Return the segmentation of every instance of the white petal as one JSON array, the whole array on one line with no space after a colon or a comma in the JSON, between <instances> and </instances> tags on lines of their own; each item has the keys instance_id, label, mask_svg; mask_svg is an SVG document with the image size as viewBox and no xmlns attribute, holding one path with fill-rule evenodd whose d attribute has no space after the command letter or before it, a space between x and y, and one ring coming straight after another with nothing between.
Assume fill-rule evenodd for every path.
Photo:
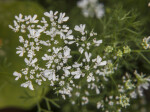
<instances>
[{"instance_id":1,"label":"white petal","mask_svg":"<svg viewBox=\"0 0 150 112\"><path fill-rule=\"evenodd\" d=\"M29 88L30 90L34 90L31 80L29 83Z\"/></svg>"},{"instance_id":2,"label":"white petal","mask_svg":"<svg viewBox=\"0 0 150 112\"><path fill-rule=\"evenodd\" d=\"M103 61L99 64L103 66L106 65L107 62L105 61Z\"/></svg>"}]
</instances>

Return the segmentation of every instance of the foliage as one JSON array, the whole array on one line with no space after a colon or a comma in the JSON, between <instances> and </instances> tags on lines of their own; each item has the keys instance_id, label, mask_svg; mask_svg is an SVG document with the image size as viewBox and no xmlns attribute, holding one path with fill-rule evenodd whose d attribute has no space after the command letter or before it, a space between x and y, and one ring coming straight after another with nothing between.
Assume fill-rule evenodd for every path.
<instances>
[{"instance_id":1,"label":"foliage","mask_svg":"<svg viewBox=\"0 0 150 112\"><path fill-rule=\"evenodd\" d=\"M148 0L119 0L121 1L113 0L96 0L100 3L104 4L105 13L103 17L99 18L95 16L89 17L84 17L81 10L77 5L77 0L69 1L71 0L34 0L22 1L16 0L16 2L0 2L0 29L0 71L1 80L0 83L0 108L11 106L20 107L28 109L32 108L37 103L38 112L62 111L63 112L94 112L98 111L111 112L133 112L149 112L149 103L148 88L150 80L149 73L149 66L150 62L149 55L149 32L150 14L148 4ZM83 63L82 67L79 67L82 72L86 74L80 78L75 78L75 76L67 77L65 81L66 85L71 81L75 84L75 88L70 83L69 88L73 88L69 97L61 93L65 87L60 88L59 81L58 82L54 80L55 85L50 87L49 86L49 80L43 86L37 85L34 82L35 91L30 91L19 86L25 81L23 80L15 81L14 79L13 72L21 69L26 66L23 59L20 58L15 54L17 45L19 45L17 37L21 35L21 33L15 34L7 27L14 20L14 16L20 13L24 15L31 15L36 14L38 15L37 19L40 20L46 10L52 10L62 12L66 12L66 15L70 17L69 21L66 23L73 32L73 33L68 36L73 35L75 43L74 45L68 45L71 52L67 51L74 57L70 59L65 67L75 64L74 62ZM107 61L107 65L102 66L98 68L101 72L105 70L110 73L98 76L95 72L94 65L97 62L88 62L88 58L92 60L99 59L98 55L105 61ZM93 35L100 44L96 47L92 46L89 51L83 44L88 47L87 43L91 43L95 41L90 34L92 31L97 32L97 35ZM67 45L61 37L61 34L57 34L59 45L53 46L63 48ZM41 61L40 56L47 53L49 55L47 52L40 52L37 58L40 59L40 65L43 67L46 63ZM92 82L95 87L94 89L87 88ZM90 38L89 40L79 39L84 36ZM89 69L83 69L85 65L90 65ZM61 77L63 70L56 74ZM69 72L75 72L75 68L71 68ZM42 34L40 38L45 39L46 35ZM44 51L48 48L43 46ZM86 24L86 28L84 30L84 24ZM101 45L100 40L104 40ZM67 99L63 101L62 97ZM85 59L85 63L81 62ZM84 48L83 54L81 53ZM80 48L76 46L78 44Z\"/></svg>"}]
</instances>

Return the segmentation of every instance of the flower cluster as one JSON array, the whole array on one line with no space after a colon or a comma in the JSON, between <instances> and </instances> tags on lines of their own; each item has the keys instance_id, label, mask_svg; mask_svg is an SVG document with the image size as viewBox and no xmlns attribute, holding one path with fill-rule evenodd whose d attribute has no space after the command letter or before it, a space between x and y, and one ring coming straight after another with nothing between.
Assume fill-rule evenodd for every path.
<instances>
[{"instance_id":1,"label":"flower cluster","mask_svg":"<svg viewBox=\"0 0 150 112\"><path fill-rule=\"evenodd\" d=\"M15 76L15 80L21 80L22 83L21 86L33 90L38 86L45 84L61 95L64 100L66 97L70 97L70 101L73 105L79 103L82 105L86 105L93 101L93 97L97 98L95 101L98 109L109 112L108 108L112 109L114 105L117 111L121 112L120 106L125 108L130 105L130 98L136 98L138 94L141 96L143 95L143 90L149 87L150 78L142 74L138 74L135 70L135 76L133 81L130 74L123 75L121 82L117 81L117 84L114 79L116 70L119 68L118 61L119 59L123 58L124 54L128 54L132 51L129 46L125 46L122 48L117 49L113 46L107 46L101 53L97 50L96 52L92 49L101 49L102 39L98 39L97 33L93 31L88 31L85 24L75 25L74 29L69 28L69 26L65 24L69 19L64 12L62 13L50 11L51 12L45 12L43 17L41 19L37 19L37 15L32 16L19 14L19 16L15 16L14 25L8 25L14 32L19 32L20 35L19 38L20 45L16 49L16 53L20 57L24 59L23 67L20 71L16 71L12 74ZM83 0L82 2L80 1L78 5L81 7L83 3L87 9L89 4L95 9L95 5L99 5L96 0ZM143 40L146 45L146 49L149 48L149 37ZM86 16L95 16L90 14L92 13L86 12L85 13ZM96 14L97 17L100 18L104 12L100 14ZM92 11L90 8L88 11ZM114 87L116 92L111 92L115 90Z\"/></svg>"},{"instance_id":2,"label":"flower cluster","mask_svg":"<svg viewBox=\"0 0 150 112\"><path fill-rule=\"evenodd\" d=\"M19 56L24 58L25 67L19 71L16 71L12 74L16 77L15 80L21 79L25 81L20 85L23 87L28 88L33 91L35 83L39 85L47 81L53 88L56 92L61 94L64 99L66 95L73 96L71 92L75 89L81 89L80 85L80 81L76 81L79 80L86 79L88 88L95 89L98 95L99 93L99 86L95 85L95 81L99 82L99 76L104 76L106 71L104 67L108 61L102 61L102 57L99 55L92 55L91 48L98 47L102 42L102 40L98 40L94 37L98 34L93 31L89 32L85 30L86 25L83 24L74 26L74 31L79 33L79 35L75 37L72 33L73 31L68 26L64 24L70 17L65 17L65 13L60 13L51 11L44 13L45 17L43 16L41 20L37 20L37 15L31 16L32 15L26 16L21 15L23 14L19 14L19 16L15 16L16 20L14 20L14 26L8 25L13 31L23 33L19 37L20 46L17 47L17 52L16 52ZM83 103L81 104L88 104L88 98L84 96L82 97ZM78 58L73 58L76 56ZM69 62L74 61L71 63ZM74 50L75 47L75 52Z\"/></svg>"},{"instance_id":3,"label":"flower cluster","mask_svg":"<svg viewBox=\"0 0 150 112\"><path fill-rule=\"evenodd\" d=\"M149 49L150 47L150 36L148 37L146 39L146 36L143 40L142 45L144 49Z\"/></svg>"},{"instance_id":4,"label":"flower cluster","mask_svg":"<svg viewBox=\"0 0 150 112\"><path fill-rule=\"evenodd\" d=\"M55 73L57 72L63 68L67 68L68 67L63 64L67 64L68 59L72 57L70 54L71 49L66 45L67 46L62 46L58 45L62 40L65 44L69 40L70 43L75 43L71 41L73 39L73 35L71 35L72 32L67 25L61 24L65 22L69 19L69 17L65 17L65 13L60 13L59 16L57 11L53 13L53 11L49 11L51 12L45 12L44 15L49 18L49 19L51 23L49 25L47 21L44 16L40 22L40 20L36 20L37 16L38 15L30 16L32 15L26 16L24 16L24 19L22 14L19 14L19 16L15 16L16 20L14 20L14 27L10 25L9 27L16 32L20 31L22 34L27 33L27 36L19 36L19 41L21 44L21 46L17 47L17 51L16 53L21 57L25 56L24 60L26 65L25 69L24 67L20 72L14 72L13 76L16 76L16 80L17 80L24 77L25 81L26 82L20 85L23 87L29 87L29 89L34 90L33 84L32 84L34 80L38 85L41 85L43 80L44 81L48 80L50 81L50 85L53 86L59 79L60 77ZM47 63L43 66L41 66L40 60L42 60ZM41 59L38 57L41 56ZM43 35L43 39L42 37L41 35Z\"/></svg>"},{"instance_id":5,"label":"flower cluster","mask_svg":"<svg viewBox=\"0 0 150 112\"><path fill-rule=\"evenodd\" d=\"M77 4L78 7L82 9L82 12L85 17L92 17L96 16L96 18L100 18L103 17L104 13L105 13L104 9L104 5L98 2L98 0L80 0Z\"/></svg>"},{"instance_id":6,"label":"flower cluster","mask_svg":"<svg viewBox=\"0 0 150 112\"><path fill-rule=\"evenodd\" d=\"M126 72L125 76L122 77L123 83L122 85L118 85L119 92L121 93L120 98L120 103L122 106L123 107L129 106L130 104L129 105L129 100L132 98L133 99L137 98L137 95L142 96L143 96L143 92L144 88L146 90L149 88L150 84L149 85L150 79L150 77L145 77L145 75L143 73L139 74L136 70L134 73L135 77L134 80L132 80L131 75L127 73ZM128 95L128 96L125 96L125 94ZM129 92L129 95L128 94Z\"/></svg>"}]
</instances>

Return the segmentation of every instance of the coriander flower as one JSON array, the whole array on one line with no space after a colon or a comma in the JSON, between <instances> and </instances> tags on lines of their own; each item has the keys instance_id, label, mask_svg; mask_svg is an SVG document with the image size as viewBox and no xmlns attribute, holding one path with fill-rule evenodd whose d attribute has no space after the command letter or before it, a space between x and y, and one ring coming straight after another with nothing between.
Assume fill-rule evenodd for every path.
<instances>
[{"instance_id":1,"label":"coriander flower","mask_svg":"<svg viewBox=\"0 0 150 112\"><path fill-rule=\"evenodd\" d=\"M34 90L33 86L31 81L27 81L27 82L21 84L21 87L27 88L27 86L30 90Z\"/></svg>"},{"instance_id":2,"label":"coriander flower","mask_svg":"<svg viewBox=\"0 0 150 112\"><path fill-rule=\"evenodd\" d=\"M16 48L17 50L16 54L20 54L19 55L21 58L24 54L25 53L25 49L22 47L20 46Z\"/></svg>"},{"instance_id":3,"label":"coriander flower","mask_svg":"<svg viewBox=\"0 0 150 112\"><path fill-rule=\"evenodd\" d=\"M81 0L77 2L77 5L80 9L81 7L82 12L85 17L92 17L96 16L98 19L103 17L104 13L105 13L104 9L104 5L98 2L98 0Z\"/></svg>"},{"instance_id":4,"label":"coriander flower","mask_svg":"<svg viewBox=\"0 0 150 112\"><path fill-rule=\"evenodd\" d=\"M77 24L74 29L75 31L79 31L83 36L85 33L85 24L81 24L78 26Z\"/></svg>"},{"instance_id":5,"label":"coriander flower","mask_svg":"<svg viewBox=\"0 0 150 112\"><path fill-rule=\"evenodd\" d=\"M16 19L13 26L8 26L15 32L20 32L19 39L20 44L17 48L17 53L20 57L24 59L25 67L19 70L14 72L15 80L21 80L25 81L21 85L21 87L28 88L31 90L34 90L35 85L41 86L43 83L47 83L52 89L61 95L64 100L67 97L72 97L76 89L80 90L81 88L85 91L85 95L81 96L81 100L82 105L87 105L90 101L87 96L91 94L100 94L101 87L105 87L98 82L103 78L108 81L105 75L108 71L107 64L106 66L107 61L103 61L101 54L92 54L92 49L100 46L104 42L100 39L96 40L97 33L90 31L90 32L86 30L86 24L75 25L74 29L71 29L64 23L68 21L69 17L65 16L67 14L60 12L56 11L56 12L51 11L49 12L45 12L41 20L37 20L37 15L32 16L30 15L24 15L20 14ZM84 81L86 79L86 83L82 85L80 82ZM74 32L78 32L77 35L74 36ZM41 38L41 35L44 35L44 38ZM81 95L77 94L76 97L78 97Z\"/></svg>"},{"instance_id":6,"label":"coriander flower","mask_svg":"<svg viewBox=\"0 0 150 112\"><path fill-rule=\"evenodd\" d=\"M14 72L13 75L16 76L15 80L16 80L20 79L22 75L20 73L16 72Z\"/></svg>"}]
</instances>

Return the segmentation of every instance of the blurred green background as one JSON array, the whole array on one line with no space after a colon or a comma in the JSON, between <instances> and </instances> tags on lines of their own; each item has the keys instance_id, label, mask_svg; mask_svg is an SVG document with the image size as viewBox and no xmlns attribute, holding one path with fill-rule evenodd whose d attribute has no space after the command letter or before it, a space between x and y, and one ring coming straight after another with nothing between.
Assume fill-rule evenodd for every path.
<instances>
[{"instance_id":1,"label":"blurred green background","mask_svg":"<svg viewBox=\"0 0 150 112\"><path fill-rule=\"evenodd\" d=\"M19 44L18 39L18 35L11 31L8 27L8 25L13 23L14 17L20 13L24 14L29 15L37 14L39 19L43 16L43 12L51 10L63 12L66 12L70 19L68 24L73 28L77 24L86 24L90 29L97 28L96 31L101 34L101 27L96 22L100 21L95 18L84 18L81 13L81 9L77 8L76 4L78 0L0 0L0 112L36 112L37 110L36 106L37 102L41 100L41 104L45 105L41 99L42 88L37 88L36 92L32 92L26 89L20 87L20 82L16 82L13 76L13 72L19 70L22 65L21 60L16 53L16 48ZM142 25L140 25L140 29L142 29L142 34L139 36L146 36L150 35L150 8L148 5L149 0L98 0L102 3L104 3L107 18L113 17L113 11L116 10L116 6L121 6L123 10L127 12L133 10L137 13L138 17L136 19L140 20ZM137 104L135 101L134 104L130 109L129 107L129 112L150 112L150 101L149 90L145 94L147 103L143 103L140 99ZM68 103L62 100L59 100L58 104L60 104L62 108L58 108L52 105L52 110L55 112L70 112L73 107ZM147 73L149 72L147 66L143 64L143 68ZM98 110L89 110L89 112L95 112ZM139 60L140 61L136 63L145 63ZM148 56L150 54L145 54ZM138 109L140 106L140 110ZM46 94L47 92L43 93Z\"/></svg>"}]
</instances>

